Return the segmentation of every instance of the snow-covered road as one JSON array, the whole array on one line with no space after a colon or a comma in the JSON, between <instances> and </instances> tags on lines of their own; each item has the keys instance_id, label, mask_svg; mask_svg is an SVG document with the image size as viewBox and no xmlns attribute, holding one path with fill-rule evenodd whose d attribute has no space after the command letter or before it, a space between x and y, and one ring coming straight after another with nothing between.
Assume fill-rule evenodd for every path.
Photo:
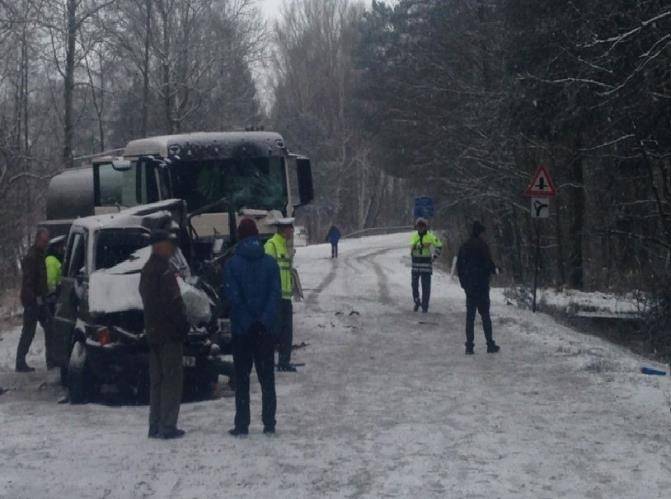
<instances>
[{"instance_id":1,"label":"snow-covered road","mask_svg":"<svg viewBox=\"0 0 671 499\"><path fill-rule=\"evenodd\" d=\"M296 307L296 341L310 344L295 354L295 361L307 363L299 374L278 374L278 435L273 439L261 435L259 389L254 386L252 436L237 440L226 435L234 417L232 399L182 405L181 426L189 432L183 440L167 442L146 439L146 407L57 406L58 391L53 384L43 386L44 370L22 377L11 372L17 332L5 332L0 343L0 386L17 389L0 397L0 498L84 497L103 498L152 497L204 498L227 497L289 498L336 497L540 497L641 498L668 497L671 491L669 380L638 375L641 359L619 348L560 326L547 316L530 314L495 300L493 311L496 340L503 346L501 355L485 355L479 330L474 358L463 356L463 297L457 285L444 275L435 275L432 313L424 315L411 312L406 235L391 235L343 242L340 260L331 261L327 247L315 246L299 250L297 260L307 299ZM41 365L40 336L31 361Z\"/></svg>"}]
</instances>

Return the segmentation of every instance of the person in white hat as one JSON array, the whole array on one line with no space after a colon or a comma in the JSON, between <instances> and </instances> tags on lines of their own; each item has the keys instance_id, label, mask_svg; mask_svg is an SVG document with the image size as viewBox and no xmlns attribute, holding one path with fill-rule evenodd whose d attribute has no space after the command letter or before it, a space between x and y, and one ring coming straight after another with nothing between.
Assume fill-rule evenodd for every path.
<instances>
[{"instance_id":1,"label":"person in white hat","mask_svg":"<svg viewBox=\"0 0 671 499\"><path fill-rule=\"evenodd\" d=\"M273 224L277 227L277 233L265 243L265 252L274 258L278 264L280 272L282 296L280 303L276 326L278 338L278 370L285 372L295 372L296 368L291 363L293 335L293 309L292 300L294 291L293 266L293 250L292 243L294 231L294 218L280 218L275 220Z\"/></svg>"}]
</instances>

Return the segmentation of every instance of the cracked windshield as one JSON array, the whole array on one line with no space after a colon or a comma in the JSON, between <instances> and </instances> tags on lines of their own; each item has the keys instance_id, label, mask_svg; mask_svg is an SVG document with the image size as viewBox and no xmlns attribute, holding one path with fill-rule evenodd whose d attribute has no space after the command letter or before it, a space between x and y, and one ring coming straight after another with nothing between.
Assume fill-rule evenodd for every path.
<instances>
[{"instance_id":1,"label":"cracked windshield","mask_svg":"<svg viewBox=\"0 0 671 499\"><path fill-rule=\"evenodd\" d=\"M180 163L171 169L174 197L185 199L190 211L196 210L225 198L231 202L234 208L248 208L285 210L287 203L287 190L284 171L283 158L237 158L223 160ZM222 206L212 208L211 212L222 212Z\"/></svg>"}]
</instances>

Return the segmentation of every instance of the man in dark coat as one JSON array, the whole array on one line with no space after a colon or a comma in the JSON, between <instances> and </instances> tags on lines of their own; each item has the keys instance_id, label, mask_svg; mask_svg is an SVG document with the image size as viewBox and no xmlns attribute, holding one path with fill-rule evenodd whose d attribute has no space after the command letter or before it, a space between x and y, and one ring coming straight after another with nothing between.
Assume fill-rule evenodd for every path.
<instances>
[{"instance_id":1,"label":"man in dark coat","mask_svg":"<svg viewBox=\"0 0 671 499\"><path fill-rule=\"evenodd\" d=\"M236 411L234 427L229 433L234 436L247 435L250 422L250 376L252 365L255 365L262 392L262 418L265 434L275 434L276 397L274 373L274 348L277 341L274 335L282 292L279 267L273 257L266 255L263 245L258 237L258 228L252 219L242 219L238 229L239 242L234 255L226 264L224 274L224 292L231 304L231 321L233 337L233 351L236 387Z\"/></svg>"},{"instance_id":2,"label":"man in dark coat","mask_svg":"<svg viewBox=\"0 0 671 499\"><path fill-rule=\"evenodd\" d=\"M153 253L142 270L139 290L143 301L145 329L149 345L150 393L149 438L176 439L184 435L184 431L177 428L177 423L183 391L183 345L189 330L185 307L174 270L170 267L170 259L176 251L176 245L170 233L162 230L152 232Z\"/></svg>"},{"instance_id":3,"label":"man in dark coat","mask_svg":"<svg viewBox=\"0 0 671 499\"><path fill-rule=\"evenodd\" d=\"M23 308L23 327L17 350L15 367L17 372L31 372L35 369L27 365L26 358L33 340L38 321L43 328L45 336L45 348L47 368L51 368L55 365L51 358L51 316L47 301L48 292L47 273L45 260L47 248L49 244L49 231L45 228L39 228L36 234L35 242L22 261L22 284L20 297Z\"/></svg>"},{"instance_id":4,"label":"man in dark coat","mask_svg":"<svg viewBox=\"0 0 671 499\"><path fill-rule=\"evenodd\" d=\"M341 238L341 233L339 229L333 224L328 232L326 240L331 244L332 254L331 258L338 258L338 245Z\"/></svg>"},{"instance_id":5,"label":"man in dark coat","mask_svg":"<svg viewBox=\"0 0 671 499\"><path fill-rule=\"evenodd\" d=\"M496 353L501 349L494 341L492 333L492 324L490 314L490 277L496 273L496 267L492 259L488 244L480 237L486 228L479 222L474 222L471 238L461 246L458 256L458 274L461 285L465 291L467 300L466 341L466 354L470 355L474 354L474 327L476 311L480 313L487 343L487 353Z\"/></svg>"}]
</instances>

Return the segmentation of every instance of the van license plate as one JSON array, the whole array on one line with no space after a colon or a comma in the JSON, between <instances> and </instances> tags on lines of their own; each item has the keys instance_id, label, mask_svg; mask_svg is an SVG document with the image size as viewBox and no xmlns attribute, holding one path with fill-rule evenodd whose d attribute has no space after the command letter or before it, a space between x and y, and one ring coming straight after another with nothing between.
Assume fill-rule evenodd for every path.
<instances>
[{"instance_id":1,"label":"van license plate","mask_svg":"<svg viewBox=\"0 0 671 499\"><path fill-rule=\"evenodd\" d=\"M196 358L194 357L188 356L184 356L183 359L183 366L186 367L195 367L196 363Z\"/></svg>"}]
</instances>

